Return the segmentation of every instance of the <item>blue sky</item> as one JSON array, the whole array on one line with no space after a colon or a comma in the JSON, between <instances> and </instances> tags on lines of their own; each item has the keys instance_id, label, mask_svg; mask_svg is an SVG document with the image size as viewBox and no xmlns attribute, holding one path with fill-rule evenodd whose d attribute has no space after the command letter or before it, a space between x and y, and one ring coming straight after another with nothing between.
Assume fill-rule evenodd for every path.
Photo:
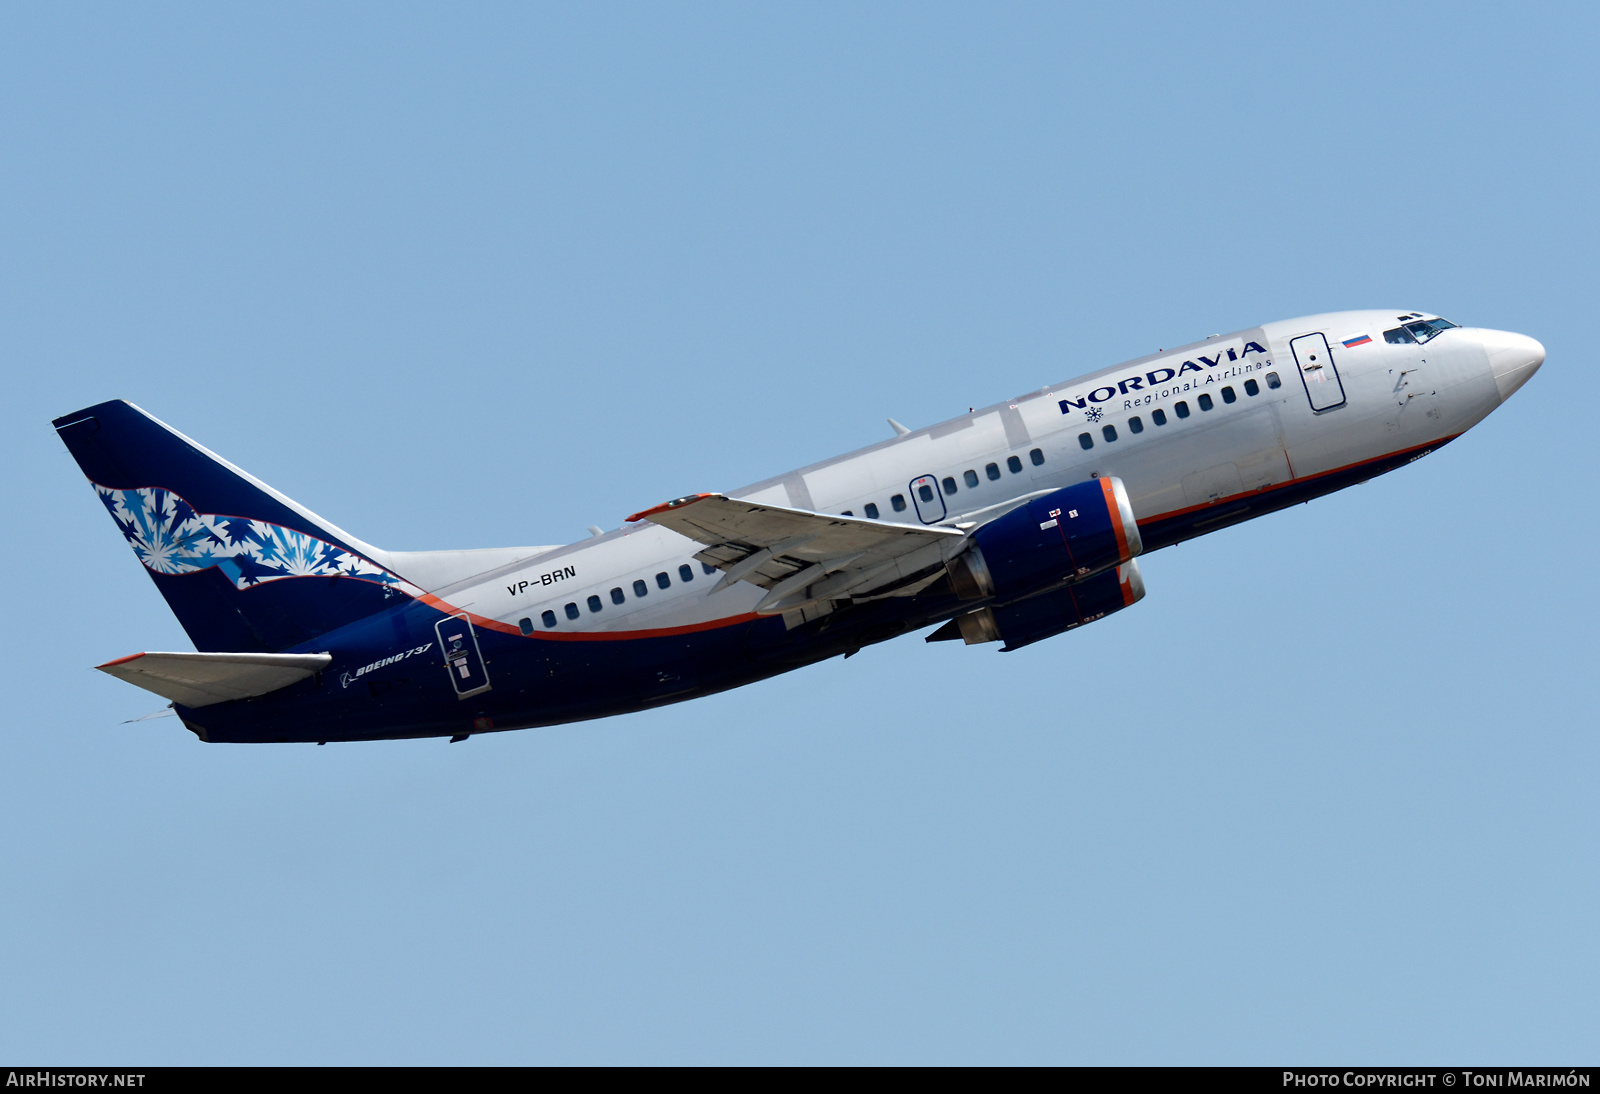
<instances>
[{"instance_id":1,"label":"blue sky","mask_svg":"<svg viewBox=\"0 0 1600 1094\"><path fill-rule=\"evenodd\" d=\"M17 583L0 752L0 1057L55 1062L1572 1062L1600 1050L1596 692L1597 531L1588 335L1596 300L1597 16L1587 5L878 6L16 6L0 11L0 441L8 474L0 543ZM50 428L49 418L110 397L129 398L362 538L393 550L566 542L666 497L738 485L888 436L887 415L916 426L1181 341L1299 314L1353 307L1415 308L1542 339L1549 363L1514 399L1454 445L1390 477L1146 558L1147 600L1114 618L1014 654L907 639L708 700L613 720L470 739L319 747L203 746L171 719L121 725L161 703L89 666L140 650L189 647Z\"/></svg>"}]
</instances>

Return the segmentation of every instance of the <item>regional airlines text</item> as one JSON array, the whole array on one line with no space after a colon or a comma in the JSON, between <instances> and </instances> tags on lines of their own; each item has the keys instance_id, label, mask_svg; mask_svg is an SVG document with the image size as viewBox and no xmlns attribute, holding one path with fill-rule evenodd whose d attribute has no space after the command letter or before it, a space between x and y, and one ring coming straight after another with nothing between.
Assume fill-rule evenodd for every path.
<instances>
[{"instance_id":1,"label":"regional airlines text","mask_svg":"<svg viewBox=\"0 0 1600 1094\"><path fill-rule=\"evenodd\" d=\"M1129 377L1117 382L1116 386L1107 385L1096 388L1085 396L1061 399L1058 404L1063 414L1069 414L1073 408L1084 409L1091 403L1099 404L1115 398L1119 394L1126 396L1138 391L1145 394L1123 401L1123 409L1130 409L1136 405L1147 405L1155 398L1164 398L1224 379L1271 366L1271 361L1248 362L1244 359L1251 353L1265 354L1266 350L1258 343L1252 341L1245 344L1241 351L1233 347L1219 348L1212 357L1197 355L1197 359L1204 364L1205 368L1191 360L1184 361L1178 368L1159 367L1141 376ZM1231 362L1245 362L1219 374L1206 371ZM1183 381L1181 377L1190 372L1207 374L1205 380ZM1158 385L1175 382L1174 386L1156 392Z\"/></svg>"}]
</instances>

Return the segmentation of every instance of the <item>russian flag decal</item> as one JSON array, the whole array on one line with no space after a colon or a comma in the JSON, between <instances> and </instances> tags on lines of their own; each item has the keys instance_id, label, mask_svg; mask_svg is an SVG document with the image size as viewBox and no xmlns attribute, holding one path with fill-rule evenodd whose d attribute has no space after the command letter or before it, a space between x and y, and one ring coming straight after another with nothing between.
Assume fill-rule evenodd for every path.
<instances>
[{"instance_id":1,"label":"russian flag decal","mask_svg":"<svg viewBox=\"0 0 1600 1094\"><path fill-rule=\"evenodd\" d=\"M1371 342L1372 340L1367 334L1361 334L1343 341L1342 345L1347 348L1353 347Z\"/></svg>"}]
</instances>

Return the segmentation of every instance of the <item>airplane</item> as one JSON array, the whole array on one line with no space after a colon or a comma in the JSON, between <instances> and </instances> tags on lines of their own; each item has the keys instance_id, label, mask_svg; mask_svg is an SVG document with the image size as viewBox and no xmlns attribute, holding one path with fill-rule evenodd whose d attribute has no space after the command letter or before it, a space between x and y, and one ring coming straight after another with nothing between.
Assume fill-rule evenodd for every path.
<instances>
[{"instance_id":1,"label":"airplane","mask_svg":"<svg viewBox=\"0 0 1600 1094\"><path fill-rule=\"evenodd\" d=\"M930 627L926 639L1018 650L1127 608L1146 595L1137 556L1357 484L1431 454L1494 411L1544 363L1544 346L1523 334L1463 327L1427 313L1363 310L1274 322L1139 358L914 431L891 419L891 439L726 493L693 493L632 513L619 528L568 545L396 553L364 543L129 403L111 400L53 420L53 425L195 646L196 652L141 652L97 667L168 699L185 726L204 742L315 742L469 736L618 715L726 690Z\"/></svg>"}]
</instances>

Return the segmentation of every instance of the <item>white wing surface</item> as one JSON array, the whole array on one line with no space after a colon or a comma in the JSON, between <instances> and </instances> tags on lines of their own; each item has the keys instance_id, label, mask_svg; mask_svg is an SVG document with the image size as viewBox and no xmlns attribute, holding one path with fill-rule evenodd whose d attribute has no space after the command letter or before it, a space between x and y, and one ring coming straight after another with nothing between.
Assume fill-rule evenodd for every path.
<instances>
[{"instance_id":1,"label":"white wing surface","mask_svg":"<svg viewBox=\"0 0 1600 1094\"><path fill-rule=\"evenodd\" d=\"M724 572L715 592L741 580L769 590L755 610L765 614L785 612L826 601L912 594L941 576L945 563L966 545L963 531L833 515L732 499L720 494L698 494L681 498L630 516L629 522L647 520L705 545L694 557Z\"/></svg>"},{"instance_id":2,"label":"white wing surface","mask_svg":"<svg viewBox=\"0 0 1600 1094\"><path fill-rule=\"evenodd\" d=\"M102 671L188 707L197 708L226 701L262 695L313 675L331 662L331 654L145 652L97 666Z\"/></svg>"}]
</instances>

